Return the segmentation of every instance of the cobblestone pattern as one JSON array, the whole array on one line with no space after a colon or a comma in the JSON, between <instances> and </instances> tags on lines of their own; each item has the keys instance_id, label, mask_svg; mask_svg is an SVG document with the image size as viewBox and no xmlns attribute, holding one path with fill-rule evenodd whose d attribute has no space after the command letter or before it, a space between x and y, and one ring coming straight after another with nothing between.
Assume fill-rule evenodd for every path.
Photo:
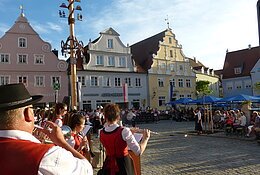
<instances>
[{"instance_id":1,"label":"cobblestone pattern","mask_svg":"<svg viewBox=\"0 0 260 175\"><path fill-rule=\"evenodd\" d=\"M141 157L142 174L145 175L180 175L184 174L191 175L199 175L203 174L216 175L239 175L244 174L253 175L260 174L260 147L254 139L246 139L229 136L226 136L223 132L209 135L201 135L199 136L191 132L194 128L194 122L183 122L161 121L157 124L143 124L138 126L141 128L148 128L161 134L157 135L152 135L149 141L146 151Z\"/></svg>"}]
</instances>

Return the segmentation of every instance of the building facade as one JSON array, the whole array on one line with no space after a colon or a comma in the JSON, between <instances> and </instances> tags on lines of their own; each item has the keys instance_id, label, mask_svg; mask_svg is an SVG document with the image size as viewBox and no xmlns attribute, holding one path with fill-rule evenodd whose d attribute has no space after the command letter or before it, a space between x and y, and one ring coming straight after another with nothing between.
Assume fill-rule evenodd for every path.
<instances>
[{"instance_id":1,"label":"building facade","mask_svg":"<svg viewBox=\"0 0 260 175\"><path fill-rule=\"evenodd\" d=\"M253 90L253 95L256 96L260 96L260 60L259 58L257 62L251 71L252 84Z\"/></svg>"},{"instance_id":2,"label":"building facade","mask_svg":"<svg viewBox=\"0 0 260 175\"><path fill-rule=\"evenodd\" d=\"M205 66L195 58L191 59L192 58L187 58L190 62L196 75L196 81L210 81L209 88L211 91L211 96L220 97L220 87L221 83L220 82L220 77L217 75L215 73L213 69L209 69L209 68Z\"/></svg>"},{"instance_id":3,"label":"building facade","mask_svg":"<svg viewBox=\"0 0 260 175\"><path fill-rule=\"evenodd\" d=\"M100 33L100 37L88 44L85 48L85 56L78 67L77 74L78 80L81 84L81 93L80 108L89 110L91 109L95 109L99 106L103 106L108 103L117 103L123 108L137 108L141 107L145 108L147 105L147 73L139 73L135 71L133 60L131 58L131 52L130 47L124 45L118 36L120 36L114 29L110 28Z\"/></svg>"},{"instance_id":4,"label":"building facade","mask_svg":"<svg viewBox=\"0 0 260 175\"><path fill-rule=\"evenodd\" d=\"M252 80L251 73L256 64L259 60L260 56L260 47L252 47L250 46L246 49L240 50L232 52L227 52L222 73L222 85L223 89L224 97L228 97L238 95L240 94L253 95L253 84ZM254 81L259 78L254 77ZM256 74L256 76L258 75L260 74Z\"/></svg>"},{"instance_id":5,"label":"building facade","mask_svg":"<svg viewBox=\"0 0 260 175\"><path fill-rule=\"evenodd\" d=\"M188 59L186 59L184 53L183 55L182 46L178 42L175 37L175 35L170 28L158 34L139 42L132 45L131 47L133 58L137 65L138 72L148 72L148 89L149 95L148 99L150 108L157 108L161 110L165 109L165 104L170 101L175 100L186 97L193 98L195 97L195 80L196 78Z\"/></svg>"},{"instance_id":6,"label":"building facade","mask_svg":"<svg viewBox=\"0 0 260 175\"><path fill-rule=\"evenodd\" d=\"M24 83L27 88L32 95L38 94L44 96L38 105L40 106L44 106L49 103L53 103L57 100L58 101L62 101L64 97L68 95L67 63L63 60L59 60L57 56L57 50L55 54L51 49L51 45L47 42L43 41L30 25L26 17L22 12L15 22L15 23L0 39L0 83L1 85L13 83ZM54 85L58 84L57 91L55 91L53 87Z\"/></svg>"}]
</instances>

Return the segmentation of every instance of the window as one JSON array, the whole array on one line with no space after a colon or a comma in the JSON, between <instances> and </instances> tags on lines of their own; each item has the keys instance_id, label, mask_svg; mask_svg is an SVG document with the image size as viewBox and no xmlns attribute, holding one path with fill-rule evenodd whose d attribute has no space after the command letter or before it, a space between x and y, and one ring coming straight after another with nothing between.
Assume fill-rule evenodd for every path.
<instances>
[{"instance_id":1,"label":"window","mask_svg":"<svg viewBox=\"0 0 260 175\"><path fill-rule=\"evenodd\" d=\"M60 78L61 77L51 77L51 85L52 87L55 83L59 83L60 84L61 83Z\"/></svg>"},{"instance_id":2,"label":"window","mask_svg":"<svg viewBox=\"0 0 260 175\"><path fill-rule=\"evenodd\" d=\"M165 102L165 97L163 96L159 96L159 106L165 106L166 100Z\"/></svg>"},{"instance_id":3,"label":"window","mask_svg":"<svg viewBox=\"0 0 260 175\"><path fill-rule=\"evenodd\" d=\"M8 54L2 54L4 53L0 54L0 63L10 63L10 58L9 60L10 55Z\"/></svg>"},{"instance_id":4,"label":"window","mask_svg":"<svg viewBox=\"0 0 260 175\"><path fill-rule=\"evenodd\" d=\"M103 86L106 87L110 87L111 85L111 81L110 77L103 77Z\"/></svg>"},{"instance_id":5,"label":"window","mask_svg":"<svg viewBox=\"0 0 260 175\"><path fill-rule=\"evenodd\" d=\"M11 77L7 76L2 75L1 77L0 75L0 85L5 85L10 83L10 78Z\"/></svg>"},{"instance_id":6,"label":"window","mask_svg":"<svg viewBox=\"0 0 260 175\"><path fill-rule=\"evenodd\" d=\"M119 60L119 67L126 67L126 58L124 57L120 57Z\"/></svg>"},{"instance_id":7,"label":"window","mask_svg":"<svg viewBox=\"0 0 260 175\"><path fill-rule=\"evenodd\" d=\"M113 49L113 39L108 39L108 47L109 49Z\"/></svg>"},{"instance_id":8,"label":"window","mask_svg":"<svg viewBox=\"0 0 260 175\"><path fill-rule=\"evenodd\" d=\"M26 48L27 46L27 39L25 38L18 38L18 47L21 48Z\"/></svg>"},{"instance_id":9,"label":"window","mask_svg":"<svg viewBox=\"0 0 260 175\"><path fill-rule=\"evenodd\" d=\"M44 64L44 55L40 54L35 54L34 57L34 64L39 65Z\"/></svg>"},{"instance_id":10,"label":"window","mask_svg":"<svg viewBox=\"0 0 260 175\"><path fill-rule=\"evenodd\" d=\"M251 88L251 84L247 84L246 83L245 88Z\"/></svg>"},{"instance_id":11,"label":"window","mask_svg":"<svg viewBox=\"0 0 260 175\"><path fill-rule=\"evenodd\" d=\"M115 57L113 56L109 56L108 59L108 66L115 66Z\"/></svg>"},{"instance_id":12,"label":"window","mask_svg":"<svg viewBox=\"0 0 260 175\"><path fill-rule=\"evenodd\" d=\"M183 79L178 79L178 81L179 87L183 87L184 86L183 81Z\"/></svg>"},{"instance_id":13,"label":"window","mask_svg":"<svg viewBox=\"0 0 260 175\"><path fill-rule=\"evenodd\" d=\"M91 79L90 86L98 86L98 77L94 76L91 76L90 81Z\"/></svg>"},{"instance_id":14,"label":"window","mask_svg":"<svg viewBox=\"0 0 260 175\"><path fill-rule=\"evenodd\" d=\"M241 74L242 73L241 68L242 67L236 67L238 68L234 68L234 74Z\"/></svg>"},{"instance_id":15,"label":"window","mask_svg":"<svg viewBox=\"0 0 260 175\"><path fill-rule=\"evenodd\" d=\"M184 95L182 94L179 95L180 98L184 98Z\"/></svg>"},{"instance_id":16,"label":"window","mask_svg":"<svg viewBox=\"0 0 260 175\"><path fill-rule=\"evenodd\" d=\"M189 88L191 87L191 82L188 78L186 81L186 87L190 87Z\"/></svg>"},{"instance_id":17,"label":"window","mask_svg":"<svg viewBox=\"0 0 260 175\"><path fill-rule=\"evenodd\" d=\"M172 39L173 38L169 37L169 43L172 44Z\"/></svg>"},{"instance_id":18,"label":"window","mask_svg":"<svg viewBox=\"0 0 260 175\"><path fill-rule=\"evenodd\" d=\"M252 81L250 80L244 80L244 88L248 89L249 87L249 89L252 88Z\"/></svg>"},{"instance_id":19,"label":"window","mask_svg":"<svg viewBox=\"0 0 260 175\"><path fill-rule=\"evenodd\" d=\"M171 79L173 80L170 80L170 85L173 87L175 87L175 79Z\"/></svg>"},{"instance_id":20,"label":"window","mask_svg":"<svg viewBox=\"0 0 260 175\"><path fill-rule=\"evenodd\" d=\"M115 80L114 83L115 87L120 87L121 85L121 78L116 77L114 80Z\"/></svg>"},{"instance_id":21,"label":"window","mask_svg":"<svg viewBox=\"0 0 260 175\"><path fill-rule=\"evenodd\" d=\"M140 78L136 78L135 81L136 88L137 87L141 87L141 79Z\"/></svg>"},{"instance_id":22,"label":"window","mask_svg":"<svg viewBox=\"0 0 260 175\"><path fill-rule=\"evenodd\" d=\"M240 89L243 87L239 85L235 88Z\"/></svg>"},{"instance_id":23,"label":"window","mask_svg":"<svg viewBox=\"0 0 260 175\"><path fill-rule=\"evenodd\" d=\"M34 86L39 87L44 87L45 85L44 80L44 76L35 76L35 81Z\"/></svg>"},{"instance_id":24,"label":"window","mask_svg":"<svg viewBox=\"0 0 260 175\"><path fill-rule=\"evenodd\" d=\"M127 87L131 87L131 78L129 77L127 78L125 78L125 83L129 86Z\"/></svg>"},{"instance_id":25,"label":"window","mask_svg":"<svg viewBox=\"0 0 260 175\"><path fill-rule=\"evenodd\" d=\"M179 65L179 70L182 71L183 71L183 65Z\"/></svg>"},{"instance_id":26,"label":"window","mask_svg":"<svg viewBox=\"0 0 260 175\"><path fill-rule=\"evenodd\" d=\"M25 54L18 54L18 58L17 62L20 64L27 64L27 55Z\"/></svg>"},{"instance_id":27,"label":"window","mask_svg":"<svg viewBox=\"0 0 260 175\"><path fill-rule=\"evenodd\" d=\"M188 98L192 98L191 94L188 94L187 96Z\"/></svg>"},{"instance_id":28,"label":"window","mask_svg":"<svg viewBox=\"0 0 260 175\"><path fill-rule=\"evenodd\" d=\"M26 87L27 85L27 76L18 76L18 83L23 83Z\"/></svg>"},{"instance_id":29,"label":"window","mask_svg":"<svg viewBox=\"0 0 260 175\"><path fill-rule=\"evenodd\" d=\"M163 78L159 78L158 81L158 86L160 87L164 87L164 82Z\"/></svg>"},{"instance_id":30,"label":"window","mask_svg":"<svg viewBox=\"0 0 260 175\"><path fill-rule=\"evenodd\" d=\"M78 76L78 82L80 82L82 86L85 86L86 85L85 76Z\"/></svg>"},{"instance_id":31,"label":"window","mask_svg":"<svg viewBox=\"0 0 260 175\"><path fill-rule=\"evenodd\" d=\"M96 65L104 65L104 60L102 55L98 55L96 61Z\"/></svg>"},{"instance_id":32,"label":"window","mask_svg":"<svg viewBox=\"0 0 260 175\"><path fill-rule=\"evenodd\" d=\"M232 90L232 86L228 86L227 88L228 90Z\"/></svg>"},{"instance_id":33,"label":"window","mask_svg":"<svg viewBox=\"0 0 260 175\"><path fill-rule=\"evenodd\" d=\"M166 64L165 63L161 63L160 66L160 68L165 69L166 68Z\"/></svg>"},{"instance_id":34,"label":"window","mask_svg":"<svg viewBox=\"0 0 260 175\"><path fill-rule=\"evenodd\" d=\"M170 63L170 70L174 72L174 64L172 63Z\"/></svg>"},{"instance_id":35,"label":"window","mask_svg":"<svg viewBox=\"0 0 260 175\"><path fill-rule=\"evenodd\" d=\"M173 57L173 52L174 51L170 50L170 57Z\"/></svg>"}]
</instances>

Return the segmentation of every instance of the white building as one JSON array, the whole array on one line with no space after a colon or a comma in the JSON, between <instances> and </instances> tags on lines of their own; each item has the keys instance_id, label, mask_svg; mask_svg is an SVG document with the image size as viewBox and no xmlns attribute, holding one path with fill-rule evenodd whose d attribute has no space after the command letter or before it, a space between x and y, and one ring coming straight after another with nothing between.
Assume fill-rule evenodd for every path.
<instances>
[{"instance_id":1,"label":"white building","mask_svg":"<svg viewBox=\"0 0 260 175\"><path fill-rule=\"evenodd\" d=\"M260 60L259 58L257 62L251 71L250 73L251 73L252 84L253 88L253 95L255 96L259 96L260 94Z\"/></svg>"},{"instance_id":2,"label":"white building","mask_svg":"<svg viewBox=\"0 0 260 175\"><path fill-rule=\"evenodd\" d=\"M119 35L114 29L110 28L100 33L100 37L88 44L85 48L85 57L81 61L82 65L79 67L79 60L77 74L78 82L81 82L80 107L80 109L96 109L97 106L103 106L108 103L116 103L123 107L129 108L136 107L147 107L147 73L137 73L135 70L133 60L132 62L130 47L124 45L119 38Z\"/></svg>"}]
</instances>

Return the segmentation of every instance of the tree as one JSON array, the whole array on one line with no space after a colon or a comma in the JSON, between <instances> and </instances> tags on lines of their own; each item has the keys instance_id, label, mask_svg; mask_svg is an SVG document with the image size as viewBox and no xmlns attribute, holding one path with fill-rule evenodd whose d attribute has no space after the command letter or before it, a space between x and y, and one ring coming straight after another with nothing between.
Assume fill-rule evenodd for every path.
<instances>
[{"instance_id":1,"label":"tree","mask_svg":"<svg viewBox=\"0 0 260 175\"><path fill-rule=\"evenodd\" d=\"M209 87L210 82L209 81L199 80L201 81L197 81L196 84L196 90L198 94L199 95L203 96L208 95L212 93L212 89L211 91Z\"/></svg>"}]
</instances>

